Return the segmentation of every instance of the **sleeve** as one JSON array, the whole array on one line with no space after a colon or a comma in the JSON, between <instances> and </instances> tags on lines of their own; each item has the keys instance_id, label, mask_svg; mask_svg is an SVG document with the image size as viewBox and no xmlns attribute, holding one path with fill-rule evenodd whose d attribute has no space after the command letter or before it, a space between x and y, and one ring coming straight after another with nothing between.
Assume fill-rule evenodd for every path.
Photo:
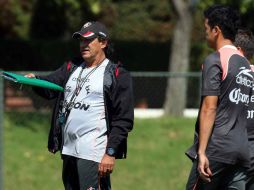
<instances>
[{"instance_id":1,"label":"sleeve","mask_svg":"<svg viewBox=\"0 0 254 190\"><path fill-rule=\"evenodd\" d=\"M133 92L131 76L130 75L127 71L120 67L118 76L116 79L116 85L113 91L112 96L112 112L110 125L111 129L109 136L108 144L107 147L113 148L117 151L121 143L126 140L128 136L128 132L130 132L131 131L133 127L134 113Z\"/></svg>"},{"instance_id":2,"label":"sleeve","mask_svg":"<svg viewBox=\"0 0 254 190\"><path fill-rule=\"evenodd\" d=\"M67 70L67 64L65 63L58 69L50 74L46 76L36 76L36 78L43 80L45 80L54 83L63 87L64 87L64 83L65 77ZM37 87L33 87L33 91L40 96L47 99L52 99L56 98L59 92L59 91L43 88Z\"/></svg>"},{"instance_id":3,"label":"sleeve","mask_svg":"<svg viewBox=\"0 0 254 190\"><path fill-rule=\"evenodd\" d=\"M202 87L201 91L202 96L219 96L220 94L220 90L222 79L222 69L220 63L219 56L212 54L206 58L204 65L203 63L202 78Z\"/></svg>"}]
</instances>

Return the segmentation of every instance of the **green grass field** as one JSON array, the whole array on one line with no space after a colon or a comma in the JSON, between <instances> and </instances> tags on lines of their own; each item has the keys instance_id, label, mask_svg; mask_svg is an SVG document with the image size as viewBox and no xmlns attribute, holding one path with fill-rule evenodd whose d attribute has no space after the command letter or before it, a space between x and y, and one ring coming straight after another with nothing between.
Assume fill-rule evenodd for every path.
<instances>
[{"instance_id":1,"label":"green grass field","mask_svg":"<svg viewBox=\"0 0 254 190\"><path fill-rule=\"evenodd\" d=\"M128 158L125 160L118 160L112 175L112 190L146 190L150 189L171 190L183 190L186 182L191 165L190 161L184 154L185 150L191 145L193 138L193 134L195 119L177 118L161 118L157 119L136 119L134 129L130 134L128 144ZM63 190L61 178L61 166L62 162L59 154L54 155L47 152L47 138L50 120L50 114L12 113L5 113L4 118L4 190L11 190L17 189L22 190Z\"/></svg>"}]
</instances>

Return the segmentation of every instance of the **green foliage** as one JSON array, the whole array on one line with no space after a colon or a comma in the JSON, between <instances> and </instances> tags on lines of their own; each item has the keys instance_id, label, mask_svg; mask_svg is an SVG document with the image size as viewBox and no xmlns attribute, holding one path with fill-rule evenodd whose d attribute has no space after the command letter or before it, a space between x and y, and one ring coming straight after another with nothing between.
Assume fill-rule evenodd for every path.
<instances>
[{"instance_id":1,"label":"green foliage","mask_svg":"<svg viewBox=\"0 0 254 190\"><path fill-rule=\"evenodd\" d=\"M82 17L82 13L81 6L80 2L76 0L65 0L64 3L65 14L64 16L66 20L66 27L64 33L64 39L70 39L72 35L73 32L78 30L80 28L83 21L80 18Z\"/></svg>"},{"instance_id":2,"label":"green foliage","mask_svg":"<svg viewBox=\"0 0 254 190\"><path fill-rule=\"evenodd\" d=\"M62 39L69 39L74 31L81 27L81 23L82 23L86 20L94 19L96 15L98 15L100 11L100 1L82 0L52 0L48 1L40 0L7 0L0 3L0 32L1 36L5 38L10 37L15 38L26 39L30 37L38 39L55 39L53 38Z\"/></svg>"},{"instance_id":3,"label":"green foliage","mask_svg":"<svg viewBox=\"0 0 254 190\"><path fill-rule=\"evenodd\" d=\"M127 40L146 41L155 41L164 42L169 40L172 32L172 25L171 21L172 13L171 7L167 0L161 0L159 4L155 1L150 0L148 1L122 1L115 4L117 13L116 11L115 23L112 29L112 34L115 39Z\"/></svg>"},{"instance_id":4,"label":"green foliage","mask_svg":"<svg viewBox=\"0 0 254 190\"><path fill-rule=\"evenodd\" d=\"M46 1L44 0L37 0L34 6L33 19L32 17L31 28L31 37L37 39L53 39L61 37L64 35L65 29L67 26L67 20L65 16L65 7L63 3L57 0Z\"/></svg>"},{"instance_id":5,"label":"green foliage","mask_svg":"<svg viewBox=\"0 0 254 190\"><path fill-rule=\"evenodd\" d=\"M202 10L206 9L207 7L212 5L215 4L222 4L229 5L233 7L238 8L247 1L249 0L236 1L232 0L207 0L205 1L199 1L198 8Z\"/></svg>"},{"instance_id":6,"label":"green foliage","mask_svg":"<svg viewBox=\"0 0 254 190\"><path fill-rule=\"evenodd\" d=\"M101 4L100 0L87 0L87 2L92 12L96 15L100 13L101 11Z\"/></svg>"},{"instance_id":7,"label":"green foliage","mask_svg":"<svg viewBox=\"0 0 254 190\"><path fill-rule=\"evenodd\" d=\"M128 146L128 158L125 160L117 160L115 168L112 177L112 188L119 190L145 190L153 188L158 188L161 190L167 190L169 189L180 190L184 189L191 165L191 161L184 155L185 150L190 146L193 140L194 123L195 119L177 118L160 118L158 119L146 119L144 120L136 119L134 129L129 135ZM16 112L14 113L5 113L4 122L4 189L10 190L18 188L20 190L59 190L64 189L61 180L61 169L62 161L59 154L55 155L48 153L46 148L47 140L47 136L50 120L50 113L24 113Z\"/></svg>"},{"instance_id":8,"label":"green foliage","mask_svg":"<svg viewBox=\"0 0 254 190\"><path fill-rule=\"evenodd\" d=\"M0 36L8 38L14 37L15 38L27 38L30 25L29 27L31 17L31 13L33 6L32 7L34 0L7 0L9 1L4 1L0 3Z\"/></svg>"},{"instance_id":9,"label":"green foliage","mask_svg":"<svg viewBox=\"0 0 254 190\"><path fill-rule=\"evenodd\" d=\"M12 37L25 39L29 38L29 31L32 37L39 39L70 39L72 33L81 27L82 24L89 20L102 20L110 28L113 38L123 40L154 41L166 42L171 38L175 15L172 6L172 2L165 0L160 0L160 3L153 0L148 0L144 1L140 0L121 0L123 1L115 0L53 0L48 1L40 0L5 0L0 7L0 33L2 37ZM254 5L254 1L248 0L237 1L231 0L210 0L206 1L198 1L196 12L202 19L202 12L206 7L216 3L230 4L241 11L247 26L253 29L253 25L250 21L253 16ZM197 25L202 24L198 21Z\"/></svg>"},{"instance_id":10,"label":"green foliage","mask_svg":"<svg viewBox=\"0 0 254 190\"><path fill-rule=\"evenodd\" d=\"M254 31L254 23L252 22L254 10L254 1L250 0L244 0L240 8L241 11L243 15L242 17L243 23L245 26L249 28L253 31Z\"/></svg>"},{"instance_id":11,"label":"green foliage","mask_svg":"<svg viewBox=\"0 0 254 190\"><path fill-rule=\"evenodd\" d=\"M0 28L7 30L4 36L13 31L18 38L28 38L30 36L37 39L66 39L70 38L72 33L78 29L85 22L89 20L101 20L112 29L112 35L116 39L147 41L165 41L170 39L171 29L172 25L171 20L172 15L171 6L167 0L163 0L159 3L151 0L147 1L113 1L109 0L105 1L99 0L53 0L49 1L39 0L35 0L31 1L25 0L20 1L16 0L10 0L9 3L1 8L3 10L0 14L0 18L8 18L9 22L5 22L6 19L1 19L0 24ZM29 2L29 9L23 6L21 2L28 4Z\"/></svg>"},{"instance_id":12,"label":"green foliage","mask_svg":"<svg viewBox=\"0 0 254 190\"><path fill-rule=\"evenodd\" d=\"M18 45L9 41L2 43L0 48L2 51L4 62L12 66L16 64L20 69L25 66L29 71L31 64L34 69L33 64L47 65L52 63L60 65L65 59L79 52L71 46L68 53L68 46L62 45L66 43L69 44L72 34L79 29L86 22L90 20L98 20L104 22L110 31L113 41L117 41L116 48L119 41L125 41L131 44L135 41L139 44L137 49L134 45L126 45L126 48L120 46L119 50L125 59L120 59L132 69L144 70L167 70L168 66L169 48L176 17L171 1L165 0L156 1L152 0L52 0L48 1L42 0L6 0L0 3L0 34L1 38L12 38L24 40L35 39L42 43L43 47L25 45L24 49ZM240 10L243 15L244 25L254 31L254 24L252 21L254 10L254 1L250 0L235 1L233 0L213 0L201 1L199 0L194 15L192 38L192 45L191 64L190 68L196 70L201 63L205 55L210 51L207 47L205 42L203 24L203 10L214 3L226 3ZM162 51L163 55L157 51L153 54L148 50L157 47L157 42L162 43L168 43L167 49ZM147 69L142 66L148 64L153 64L156 58L165 66L155 69L151 66ZM52 47L48 47L44 51L42 39L48 44L53 43ZM148 62L142 61L144 57L155 57ZM57 40L63 47L55 45ZM56 68L46 66L44 70ZM24 41L19 43L25 44L28 42ZM156 56L164 57L162 60ZM132 47L131 51L125 50ZM18 48L20 52L14 52ZM15 56L19 58L16 62ZM22 61L22 65L17 63ZM143 42L144 47L140 46ZM143 54L144 51L149 53ZM120 50L124 49L124 52Z\"/></svg>"}]
</instances>

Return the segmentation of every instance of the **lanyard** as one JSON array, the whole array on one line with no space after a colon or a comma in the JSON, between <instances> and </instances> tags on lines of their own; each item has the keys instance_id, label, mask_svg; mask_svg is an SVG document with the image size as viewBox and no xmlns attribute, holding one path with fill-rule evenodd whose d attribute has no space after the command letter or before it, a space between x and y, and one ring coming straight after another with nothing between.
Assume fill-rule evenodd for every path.
<instances>
[{"instance_id":1,"label":"lanyard","mask_svg":"<svg viewBox=\"0 0 254 190\"><path fill-rule=\"evenodd\" d=\"M72 108L74 105L74 103L76 99L84 85L87 80L92 73L96 71L95 70L99 67L101 63L99 64L97 64L96 67L94 67L91 71L87 73L85 77L82 80L81 77L82 73L84 69L84 67L82 67L82 68L77 79L77 82L76 87L72 96L69 103L67 103L67 105L65 109L65 112L70 112Z\"/></svg>"},{"instance_id":2,"label":"lanyard","mask_svg":"<svg viewBox=\"0 0 254 190\"><path fill-rule=\"evenodd\" d=\"M74 106L74 103L81 90L88 78L100 65L103 61L102 62L98 64L89 72L86 75L82 80L81 77L84 67L82 67L82 68L77 79L77 82L76 87L72 96L69 103L67 103L65 109L64 113L62 112L60 112L58 117L59 123L60 125L64 126L66 122L71 110Z\"/></svg>"}]
</instances>

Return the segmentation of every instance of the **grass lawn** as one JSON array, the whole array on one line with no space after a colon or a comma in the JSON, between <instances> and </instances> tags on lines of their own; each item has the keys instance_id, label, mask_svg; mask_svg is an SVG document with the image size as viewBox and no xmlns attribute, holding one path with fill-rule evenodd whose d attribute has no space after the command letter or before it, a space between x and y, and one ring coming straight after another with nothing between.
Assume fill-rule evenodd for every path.
<instances>
[{"instance_id":1,"label":"grass lawn","mask_svg":"<svg viewBox=\"0 0 254 190\"><path fill-rule=\"evenodd\" d=\"M130 134L128 145L128 158L125 160L118 160L112 175L112 190L146 190L150 189L171 190L183 190L186 182L191 165L191 163L184 154L184 151L192 144L195 119L179 118L161 118L157 119L136 119L134 129ZM5 113L4 120L4 190L11 190L17 189L22 190L63 190L61 178L61 160L59 154L54 155L47 152L47 140L50 118L50 114L14 113Z\"/></svg>"}]
</instances>

